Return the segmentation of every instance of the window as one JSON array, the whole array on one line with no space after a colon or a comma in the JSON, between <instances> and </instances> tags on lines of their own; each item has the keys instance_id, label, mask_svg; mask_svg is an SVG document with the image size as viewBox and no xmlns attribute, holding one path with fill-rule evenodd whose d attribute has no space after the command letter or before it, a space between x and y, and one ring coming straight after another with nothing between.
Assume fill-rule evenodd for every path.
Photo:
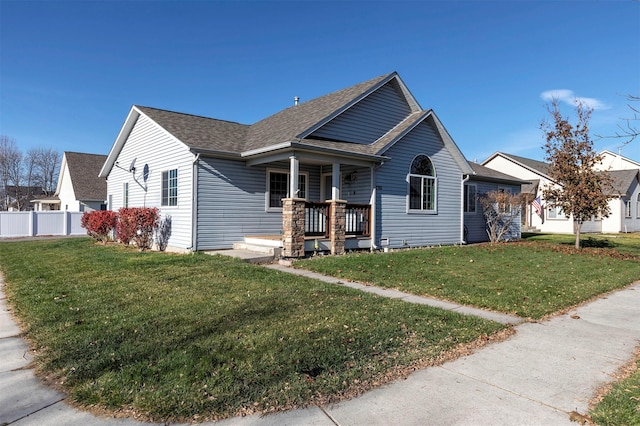
<instances>
[{"instance_id":1,"label":"window","mask_svg":"<svg viewBox=\"0 0 640 426\"><path fill-rule=\"evenodd\" d=\"M640 218L640 192L637 197L636 210L636 217L639 218Z\"/></svg>"},{"instance_id":2,"label":"window","mask_svg":"<svg viewBox=\"0 0 640 426\"><path fill-rule=\"evenodd\" d=\"M557 206L554 206L550 200L547 212L547 218L550 219L566 219L566 216L564 212L561 207Z\"/></svg>"},{"instance_id":3,"label":"window","mask_svg":"<svg viewBox=\"0 0 640 426\"><path fill-rule=\"evenodd\" d=\"M288 191L290 186L289 182L290 174L283 171L268 171L268 208L282 208L282 199L289 197ZM298 176L298 184L299 192L296 197L306 199L307 197L307 174L300 173Z\"/></svg>"},{"instance_id":4,"label":"window","mask_svg":"<svg viewBox=\"0 0 640 426\"><path fill-rule=\"evenodd\" d=\"M427 155L419 155L414 158L411 167L409 177L409 211L436 212L436 179L435 170L431 161Z\"/></svg>"},{"instance_id":5,"label":"window","mask_svg":"<svg viewBox=\"0 0 640 426\"><path fill-rule=\"evenodd\" d=\"M476 185L464 184L464 212L469 213L476 213L476 197L477 189Z\"/></svg>"},{"instance_id":6,"label":"window","mask_svg":"<svg viewBox=\"0 0 640 426\"><path fill-rule=\"evenodd\" d=\"M627 200L625 204L625 217L627 218L631 218L632 216L631 210L632 206L632 204L631 200Z\"/></svg>"},{"instance_id":7,"label":"window","mask_svg":"<svg viewBox=\"0 0 640 426\"><path fill-rule=\"evenodd\" d=\"M498 187L498 192L500 195L498 204L495 209L500 213L511 213L512 209L512 204L511 206L513 192L511 188L503 187Z\"/></svg>"},{"instance_id":8,"label":"window","mask_svg":"<svg viewBox=\"0 0 640 426\"><path fill-rule=\"evenodd\" d=\"M177 206L178 182L178 169L171 170L162 172L161 206Z\"/></svg>"},{"instance_id":9,"label":"window","mask_svg":"<svg viewBox=\"0 0 640 426\"><path fill-rule=\"evenodd\" d=\"M127 208L129 203L129 187L128 182L125 182L123 185L123 207Z\"/></svg>"}]
</instances>

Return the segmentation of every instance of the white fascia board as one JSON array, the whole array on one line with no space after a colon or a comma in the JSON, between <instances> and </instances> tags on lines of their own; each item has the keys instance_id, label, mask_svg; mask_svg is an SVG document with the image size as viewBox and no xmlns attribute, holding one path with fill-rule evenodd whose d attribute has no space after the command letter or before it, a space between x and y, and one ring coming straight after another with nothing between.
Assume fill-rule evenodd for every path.
<instances>
[{"instance_id":1,"label":"white fascia board","mask_svg":"<svg viewBox=\"0 0 640 426\"><path fill-rule=\"evenodd\" d=\"M473 174L473 170L469 164L466 158L461 151L442 123L438 118L433 110L430 110L426 118L431 118L436 126L437 129L445 144L451 153L453 157L462 169L463 174Z\"/></svg>"},{"instance_id":2,"label":"white fascia board","mask_svg":"<svg viewBox=\"0 0 640 426\"><path fill-rule=\"evenodd\" d=\"M405 84L400 77L396 74L396 78L407 101L411 107L413 112L417 112L422 110L422 108L415 97L413 95Z\"/></svg>"},{"instance_id":3,"label":"white fascia board","mask_svg":"<svg viewBox=\"0 0 640 426\"><path fill-rule=\"evenodd\" d=\"M387 151L411 131L427 117L430 111L425 111L423 115L415 120L411 125L383 147L382 149L378 150L378 154L382 154ZM381 138L385 138L384 134ZM392 128L389 132L393 131Z\"/></svg>"},{"instance_id":4,"label":"white fascia board","mask_svg":"<svg viewBox=\"0 0 640 426\"><path fill-rule=\"evenodd\" d=\"M119 133L116 139L98 176L103 178L107 178L114 165L127 138L134 126L138 118L141 114L141 111L137 109L134 104L127 116Z\"/></svg>"},{"instance_id":5,"label":"white fascia board","mask_svg":"<svg viewBox=\"0 0 640 426\"><path fill-rule=\"evenodd\" d=\"M310 160L316 162L323 162L330 163L336 161L341 161L344 163L359 166L370 167L372 163L380 163L390 158L382 156L353 153L326 148L294 143L290 143L278 152L263 152L259 154L254 154L254 158L247 159L246 166L253 166L266 163L287 160L292 154L302 159Z\"/></svg>"},{"instance_id":6,"label":"white fascia board","mask_svg":"<svg viewBox=\"0 0 640 426\"><path fill-rule=\"evenodd\" d=\"M61 165L58 178L56 189L54 196L58 196L61 190L62 183L64 176L68 171L68 169L66 157L66 153L63 153L63 156Z\"/></svg>"},{"instance_id":7,"label":"white fascia board","mask_svg":"<svg viewBox=\"0 0 640 426\"><path fill-rule=\"evenodd\" d=\"M107 178L110 172L114 166L121 151L132 130L140 116L144 116L148 119L167 136L183 146L185 149L189 150L189 147L183 142L177 138L135 106L133 105L121 129L102 169L99 174L99 177Z\"/></svg>"},{"instance_id":8,"label":"white fascia board","mask_svg":"<svg viewBox=\"0 0 640 426\"><path fill-rule=\"evenodd\" d=\"M278 144L247 151L241 153L241 157L249 157L266 153L282 149L291 147L293 142L289 141Z\"/></svg>"},{"instance_id":9,"label":"white fascia board","mask_svg":"<svg viewBox=\"0 0 640 426\"><path fill-rule=\"evenodd\" d=\"M496 152L480 164L485 165L492 160L497 157L501 157L539 176L549 181L553 181L549 176L536 169L530 167L512 158L504 153L500 152Z\"/></svg>"},{"instance_id":10,"label":"white fascia board","mask_svg":"<svg viewBox=\"0 0 640 426\"><path fill-rule=\"evenodd\" d=\"M423 116L418 119L410 126L406 129L391 142L384 147L380 152L381 154L387 151L425 120L430 119L432 120L438 134L441 138L445 146L449 151L464 175L474 175L474 172L465 157L435 114L432 110L427 110Z\"/></svg>"},{"instance_id":11,"label":"white fascia board","mask_svg":"<svg viewBox=\"0 0 640 426\"><path fill-rule=\"evenodd\" d=\"M260 156L246 160L245 165L248 167L264 164L275 162L284 161L288 160L291 156L295 154L293 151L287 150L287 151L269 154Z\"/></svg>"}]
</instances>

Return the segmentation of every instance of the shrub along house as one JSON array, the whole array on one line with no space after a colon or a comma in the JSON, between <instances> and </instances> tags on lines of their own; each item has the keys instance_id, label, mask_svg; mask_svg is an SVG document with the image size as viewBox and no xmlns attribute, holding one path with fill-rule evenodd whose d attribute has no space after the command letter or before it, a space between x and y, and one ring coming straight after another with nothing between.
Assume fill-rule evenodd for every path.
<instances>
[{"instance_id":1,"label":"shrub along house","mask_svg":"<svg viewBox=\"0 0 640 426\"><path fill-rule=\"evenodd\" d=\"M465 235L465 243L475 243L487 241L488 237L482 203L477 198L491 192L506 192L513 195L520 194L523 186L530 183L486 167L476 163L470 162L473 173L465 178L463 209L464 213ZM521 238L521 223L519 211L508 211L501 214L510 215L518 215L509 224L503 239L513 240Z\"/></svg>"},{"instance_id":2,"label":"shrub along house","mask_svg":"<svg viewBox=\"0 0 640 426\"><path fill-rule=\"evenodd\" d=\"M315 249L341 253L347 250L463 243L463 177L474 172L433 111L423 110L398 75L394 72L288 108L251 125L242 124L141 106L132 107L100 173L107 180L109 208L115 210L127 206L160 207L162 215L171 215L172 226L169 248L181 250L228 249L241 242L280 246L285 257L296 257Z\"/></svg>"}]
</instances>

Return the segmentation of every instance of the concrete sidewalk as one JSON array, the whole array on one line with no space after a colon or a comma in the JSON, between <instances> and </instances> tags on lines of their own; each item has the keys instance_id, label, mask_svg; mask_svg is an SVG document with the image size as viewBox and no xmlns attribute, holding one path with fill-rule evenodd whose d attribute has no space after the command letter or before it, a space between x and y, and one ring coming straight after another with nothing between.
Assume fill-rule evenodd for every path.
<instances>
[{"instance_id":1,"label":"concrete sidewalk","mask_svg":"<svg viewBox=\"0 0 640 426\"><path fill-rule=\"evenodd\" d=\"M586 412L588 402L598 387L613 380L613 374L632 357L640 341L640 281L631 286L560 316L538 323L524 323L516 326L516 334L506 341L487 346L473 354L439 366L418 371L405 380L395 382L369 392L358 398L325 407L313 407L263 417L255 416L228 419L214 424L227 425L396 425L574 425L567 416L570 411ZM29 351L8 309L0 282L0 425L140 425L144 423L129 419L108 419L77 410L65 403L63 395L41 384L29 367ZM401 293L394 296L404 298Z\"/></svg>"}]
</instances>

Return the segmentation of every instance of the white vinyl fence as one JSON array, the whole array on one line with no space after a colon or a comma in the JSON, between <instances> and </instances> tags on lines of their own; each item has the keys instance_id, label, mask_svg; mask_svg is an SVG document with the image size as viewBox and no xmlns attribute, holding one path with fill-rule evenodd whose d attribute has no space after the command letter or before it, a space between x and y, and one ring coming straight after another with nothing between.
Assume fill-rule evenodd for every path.
<instances>
[{"instance_id":1,"label":"white vinyl fence","mask_svg":"<svg viewBox=\"0 0 640 426\"><path fill-rule=\"evenodd\" d=\"M81 222L82 212L54 211L29 211L27 212L0 212L0 237L20 237L58 235L62 236L71 235L85 235L87 230L81 227Z\"/></svg>"}]
</instances>

